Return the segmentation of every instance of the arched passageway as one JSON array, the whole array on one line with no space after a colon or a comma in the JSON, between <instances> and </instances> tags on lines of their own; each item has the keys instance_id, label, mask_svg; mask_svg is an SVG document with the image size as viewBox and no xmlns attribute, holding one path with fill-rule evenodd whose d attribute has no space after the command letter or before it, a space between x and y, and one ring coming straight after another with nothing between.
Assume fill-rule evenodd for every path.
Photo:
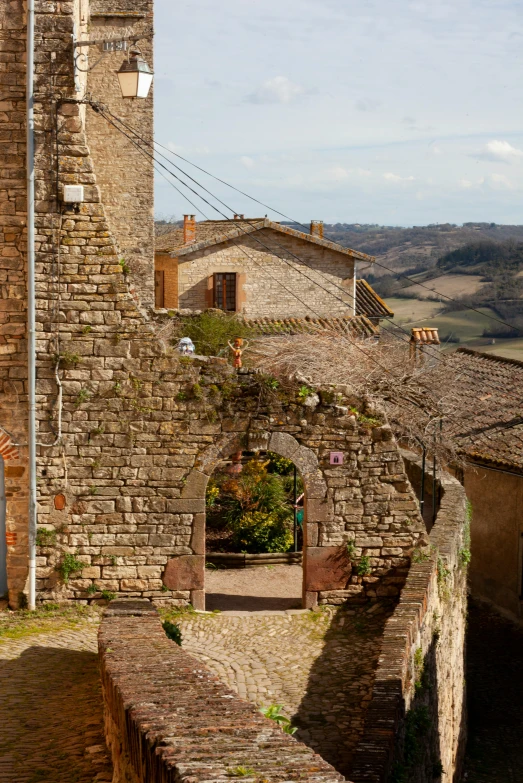
<instances>
[{"instance_id":1,"label":"arched passageway","mask_svg":"<svg viewBox=\"0 0 523 783\"><path fill-rule=\"evenodd\" d=\"M205 605L207 610L234 611L257 611L298 609L302 607L303 591L302 553L303 549L304 493L303 481L293 461L273 452L261 451L238 451L219 464L209 479L206 495L205 562Z\"/></svg>"},{"instance_id":2,"label":"arched passageway","mask_svg":"<svg viewBox=\"0 0 523 783\"><path fill-rule=\"evenodd\" d=\"M309 608L317 603L317 588L311 590L308 578L310 550L318 547L319 529L319 519L324 517L327 492L327 486L319 469L316 454L310 449L300 444L293 435L283 432L249 431L243 434L235 433L225 434L214 444L201 453L197 459L196 466L189 475L180 499L180 509L193 514L191 545L194 555L173 559L167 567L163 582L173 589L190 589L191 603L197 609L205 609L205 586L206 524L205 501L209 479L224 460L230 460L233 455L241 451L255 454L272 453L292 462L303 482L303 518L302 525L303 575L301 591L301 606Z\"/></svg>"}]
</instances>

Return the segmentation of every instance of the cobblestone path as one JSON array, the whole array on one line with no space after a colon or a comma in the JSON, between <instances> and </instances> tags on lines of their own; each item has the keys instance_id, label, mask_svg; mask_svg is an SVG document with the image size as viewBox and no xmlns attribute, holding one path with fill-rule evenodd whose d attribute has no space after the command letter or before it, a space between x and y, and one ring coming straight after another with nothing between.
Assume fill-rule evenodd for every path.
<instances>
[{"instance_id":1,"label":"cobblestone path","mask_svg":"<svg viewBox=\"0 0 523 783\"><path fill-rule=\"evenodd\" d=\"M469 735L463 780L467 783L523 783L523 630L478 603L470 602L467 638L467 679L469 722Z\"/></svg>"},{"instance_id":2,"label":"cobblestone path","mask_svg":"<svg viewBox=\"0 0 523 783\"><path fill-rule=\"evenodd\" d=\"M84 623L73 629L34 635L19 639L0 640L0 782L8 783L101 783L113 779L103 734L102 701L97 662L97 625Z\"/></svg>"},{"instance_id":3,"label":"cobblestone path","mask_svg":"<svg viewBox=\"0 0 523 783\"><path fill-rule=\"evenodd\" d=\"M296 737L314 749L345 776L349 778L354 749L362 732L366 706L370 698L384 623L390 611L374 606L366 609L311 612L293 611L236 615L232 613L183 615L179 621L182 631L184 649L194 654L243 697L261 706L278 703L283 705L285 714L299 727Z\"/></svg>"}]
</instances>

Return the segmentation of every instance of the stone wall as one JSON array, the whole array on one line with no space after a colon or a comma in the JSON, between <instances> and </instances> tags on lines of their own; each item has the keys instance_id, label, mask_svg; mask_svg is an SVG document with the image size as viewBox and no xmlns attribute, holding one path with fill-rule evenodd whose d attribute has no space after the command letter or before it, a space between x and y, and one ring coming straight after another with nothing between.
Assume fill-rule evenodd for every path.
<instances>
[{"instance_id":1,"label":"stone wall","mask_svg":"<svg viewBox=\"0 0 523 783\"><path fill-rule=\"evenodd\" d=\"M423 528L397 447L384 420L361 403L355 416L331 393L324 393L318 406L303 405L292 390L274 394L258 375L237 375L221 360L182 360L169 343L169 320L149 321L141 308L138 292L120 264L120 250L106 210L89 143L88 106L77 103L72 66L72 33L75 20L86 34L85 4L41 2L36 5L36 142L37 218L36 222L38 489L38 590L40 600L99 600L103 591L167 601L203 604L205 483L213 469L234 450L250 446L252 438L295 461L306 484L305 604L338 602L350 598L397 595L405 579L413 546L423 544ZM4 201L2 258L5 270L5 321L0 346L5 352L1 425L6 427L9 554L8 577L11 606L18 605L26 588L27 560L25 393L23 238L23 141L12 138L13 155L5 159L9 181L15 184ZM13 2L4 16L9 72L4 78L10 89L23 80L24 24L22 3ZM23 119L20 104L12 99L5 108L6 132L21 134ZM60 203L63 184L84 184L85 201L77 207ZM344 452L344 465L329 465L330 451Z\"/></svg>"},{"instance_id":2,"label":"stone wall","mask_svg":"<svg viewBox=\"0 0 523 783\"><path fill-rule=\"evenodd\" d=\"M23 586L27 568L27 420L25 398L27 393L26 300L25 251L26 247L25 116L25 78L26 38L23 2L19 0L0 4L0 293L0 451L5 463L6 494L7 498L6 515L7 562L10 578Z\"/></svg>"},{"instance_id":3,"label":"stone wall","mask_svg":"<svg viewBox=\"0 0 523 783\"><path fill-rule=\"evenodd\" d=\"M203 608L205 533L205 489L209 477L222 460L238 450L272 450L294 461L305 484L304 603L339 603L345 599L397 595L405 579L413 547L424 544L423 528L401 458L389 426L375 418L376 412L362 406L358 416L327 394L314 406L299 401L293 389L274 393L258 373L237 373L221 359L178 357L160 344L155 334L123 333L120 339L100 339L92 332L81 334L67 345L79 357L75 367L63 370L65 455L55 449L39 460L48 479L40 485L40 521L56 538L56 545L40 548L38 583L40 599L97 599L102 590L134 596L148 596L158 603L191 601L198 608ZM86 564L64 584L57 570L67 553ZM331 450L344 453L344 465L330 465ZM65 494L68 503L62 511L53 508L56 494Z\"/></svg>"},{"instance_id":4,"label":"stone wall","mask_svg":"<svg viewBox=\"0 0 523 783\"><path fill-rule=\"evenodd\" d=\"M430 535L430 548L414 559L396 610L387 623L372 698L367 715L364 735L357 752L353 775L356 783L382 783L395 781L409 783L431 783L435 780L447 783L459 780L466 738L464 661L466 614L466 589L468 540L465 492L459 483L447 473L438 473L437 485L440 498L438 514ZM408 473L415 484L419 485L421 470L417 458L412 455L408 459ZM433 478L427 475L427 485Z\"/></svg>"},{"instance_id":5,"label":"stone wall","mask_svg":"<svg viewBox=\"0 0 523 783\"><path fill-rule=\"evenodd\" d=\"M353 259L331 250L266 228L249 237L244 237L173 259L174 268L178 264L178 303L166 297L163 305L168 308L184 308L198 310L213 306L212 291L209 282L215 272L233 272L237 274L237 309L250 318L317 315L333 317L350 315L353 311L353 286L354 264ZM347 289L345 294L339 287Z\"/></svg>"},{"instance_id":6,"label":"stone wall","mask_svg":"<svg viewBox=\"0 0 523 783\"><path fill-rule=\"evenodd\" d=\"M196 783L242 777L266 780L307 781L311 783L343 781L343 777L309 748L283 732L274 721L264 718L255 706L240 698L223 684L202 664L166 637L156 610L116 601L110 607L100 628L99 645L105 712L106 740L112 755L115 783L174 783L183 779Z\"/></svg>"},{"instance_id":7,"label":"stone wall","mask_svg":"<svg viewBox=\"0 0 523 783\"><path fill-rule=\"evenodd\" d=\"M139 152L134 144L97 113L89 109L86 114L86 132L99 186L103 194L103 201L108 223L121 255L129 269L129 279L144 305L154 306L154 173L151 160ZM125 56L122 52L106 54L101 63L89 73L88 88L94 99L99 100L115 115L150 143L154 137L153 118L154 83L148 98L131 100L122 98L116 74ZM150 68L154 69L152 36L153 0L148 0L138 3L134 0L91 3L88 38L116 38L130 33L149 36L137 43ZM100 55L95 48L91 56L91 63ZM144 144L143 150L151 152Z\"/></svg>"}]
</instances>

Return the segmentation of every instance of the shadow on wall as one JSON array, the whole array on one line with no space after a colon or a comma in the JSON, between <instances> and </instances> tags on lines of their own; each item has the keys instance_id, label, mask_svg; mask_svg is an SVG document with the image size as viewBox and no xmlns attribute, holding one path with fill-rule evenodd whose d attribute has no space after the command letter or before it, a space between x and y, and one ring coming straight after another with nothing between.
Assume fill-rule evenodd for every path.
<instances>
[{"instance_id":1,"label":"shadow on wall","mask_svg":"<svg viewBox=\"0 0 523 783\"><path fill-rule=\"evenodd\" d=\"M55 783L76 780L92 780L100 773L100 780L111 780L111 765L105 750L103 726L102 697L97 654L93 652L48 647L32 646L13 660L1 660L0 675L0 702L2 706L2 734L0 739L1 778L6 783L22 780Z\"/></svg>"},{"instance_id":2,"label":"shadow on wall","mask_svg":"<svg viewBox=\"0 0 523 783\"><path fill-rule=\"evenodd\" d=\"M392 600L358 607L353 605L343 607L336 612L324 637L325 643L321 656L315 662L310 672L306 693L293 719L293 724L299 728L295 737L316 751L345 777L350 779L354 751L362 735L366 710L371 697L385 623L394 610L395 604ZM310 614L309 622L313 624L320 614L315 612Z\"/></svg>"},{"instance_id":3,"label":"shadow on wall","mask_svg":"<svg viewBox=\"0 0 523 783\"><path fill-rule=\"evenodd\" d=\"M440 716L439 693L437 667L437 648L439 637L435 632L426 655L423 657L421 647L415 651L413 678L414 696L403 720L396 747L396 754L389 779L390 783L436 783L441 780L445 772L442 763L442 753L439 723L446 716Z\"/></svg>"}]
</instances>

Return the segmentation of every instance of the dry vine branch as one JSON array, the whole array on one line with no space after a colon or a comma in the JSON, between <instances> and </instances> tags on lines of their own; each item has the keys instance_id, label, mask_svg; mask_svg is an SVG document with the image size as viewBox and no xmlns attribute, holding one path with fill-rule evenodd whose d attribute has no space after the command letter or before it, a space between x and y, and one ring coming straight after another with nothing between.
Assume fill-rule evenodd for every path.
<instances>
[{"instance_id":1,"label":"dry vine branch","mask_svg":"<svg viewBox=\"0 0 523 783\"><path fill-rule=\"evenodd\" d=\"M445 464L462 462L453 434L467 415L462 397L454 392L464 372L463 362L457 354L442 360L425 351L416 365L410 358L409 345L384 334L378 343L362 342L347 335L325 330L318 334L261 338L255 341L248 353L252 363L267 373L283 378L293 377L314 387L335 386L347 396L375 402L385 409L386 415L398 438L408 447L419 446L420 441L426 445L428 453L436 455Z\"/></svg>"}]
</instances>

